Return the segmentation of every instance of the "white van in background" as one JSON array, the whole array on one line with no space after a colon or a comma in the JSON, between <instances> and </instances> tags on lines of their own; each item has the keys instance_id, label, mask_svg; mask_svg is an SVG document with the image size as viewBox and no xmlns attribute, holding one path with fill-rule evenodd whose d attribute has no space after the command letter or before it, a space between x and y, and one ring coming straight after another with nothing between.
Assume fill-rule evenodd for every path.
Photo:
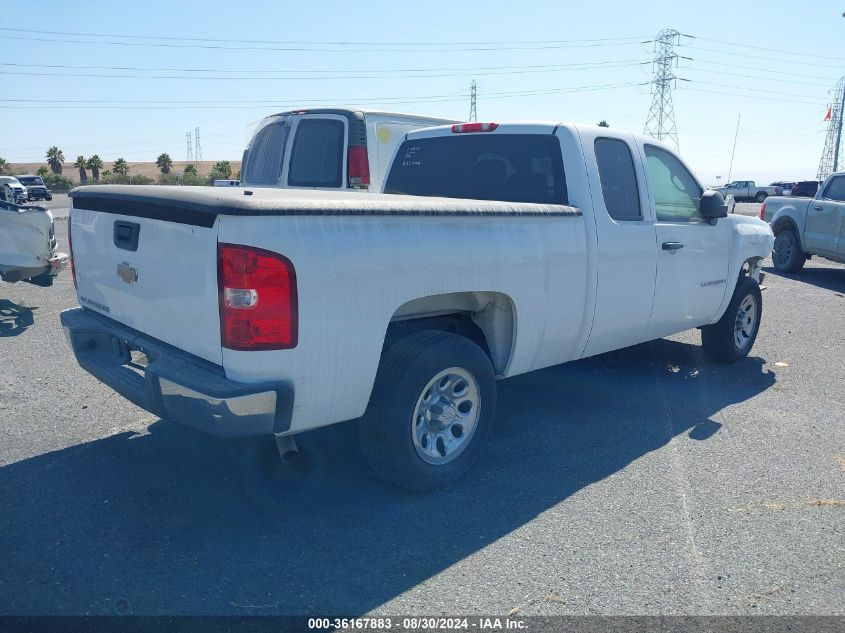
<instances>
[{"instance_id":1,"label":"white van in background","mask_svg":"<svg viewBox=\"0 0 845 633\"><path fill-rule=\"evenodd\" d=\"M249 186L343 190L356 189L379 191L396 149L408 130L450 123L455 121L414 115L360 110L345 108L297 109L266 117L260 124L244 153L241 171L241 185Z\"/></svg>"}]
</instances>

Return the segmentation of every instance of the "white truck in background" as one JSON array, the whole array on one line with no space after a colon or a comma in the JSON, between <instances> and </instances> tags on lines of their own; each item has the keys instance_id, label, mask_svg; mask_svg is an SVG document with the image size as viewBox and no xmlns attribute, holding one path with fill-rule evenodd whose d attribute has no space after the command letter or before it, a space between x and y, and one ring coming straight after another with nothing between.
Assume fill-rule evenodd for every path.
<instances>
[{"instance_id":1,"label":"white truck in background","mask_svg":"<svg viewBox=\"0 0 845 633\"><path fill-rule=\"evenodd\" d=\"M762 203L767 197L783 195L783 187L758 185L755 181L734 181L723 187L717 187L716 190L726 197L731 194L736 201L754 201Z\"/></svg>"},{"instance_id":2,"label":"white truck in background","mask_svg":"<svg viewBox=\"0 0 845 633\"><path fill-rule=\"evenodd\" d=\"M749 354L761 322L760 261L772 251L772 230L757 218L729 216L721 194L705 190L673 150L652 140L613 129L564 123L508 124L467 123L408 133L398 150L385 188L415 195L283 190L270 188L84 187L71 191L70 229L79 307L62 313L60 319L80 366L136 404L160 416L220 436L274 435L282 455L295 448L291 436L309 429L359 417L361 445L370 465L385 478L412 490L430 490L454 481L469 468L492 431L499 379L701 327L705 353L729 363Z\"/></svg>"},{"instance_id":3,"label":"white truck in background","mask_svg":"<svg viewBox=\"0 0 845 633\"><path fill-rule=\"evenodd\" d=\"M49 210L32 205L24 206L0 200L0 280L10 283L25 281L42 286L51 286L55 275L67 264L68 255L59 251L54 231L53 217Z\"/></svg>"},{"instance_id":4,"label":"white truck in background","mask_svg":"<svg viewBox=\"0 0 845 633\"><path fill-rule=\"evenodd\" d=\"M409 114L392 113L344 108L305 108L269 116L262 120L244 152L241 171L241 184L245 186L339 190L347 189L380 191L383 177L389 167L397 146L407 130L453 122L448 120Z\"/></svg>"},{"instance_id":5,"label":"white truck in background","mask_svg":"<svg viewBox=\"0 0 845 633\"><path fill-rule=\"evenodd\" d=\"M823 257L836 262L845 263L845 172L838 172L829 176L818 189L813 198L793 196L787 197L775 197L767 199L761 207L760 218L770 223L775 237L772 256L774 267L781 272L795 273L801 270L808 259L814 255Z\"/></svg>"}]
</instances>

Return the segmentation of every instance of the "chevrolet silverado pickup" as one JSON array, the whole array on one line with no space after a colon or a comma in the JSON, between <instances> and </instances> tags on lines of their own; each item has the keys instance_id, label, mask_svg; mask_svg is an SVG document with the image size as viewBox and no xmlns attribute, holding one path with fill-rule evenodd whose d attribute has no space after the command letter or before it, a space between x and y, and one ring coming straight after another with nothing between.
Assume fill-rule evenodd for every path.
<instances>
[{"instance_id":1,"label":"chevrolet silverado pickup","mask_svg":"<svg viewBox=\"0 0 845 633\"><path fill-rule=\"evenodd\" d=\"M363 453L380 476L412 490L430 490L453 482L467 470L490 434L496 407L496 380L700 327L705 351L719 361L733 362L748 355L761 323L760 262L771 250L773 237L766 222L737 215L728 217L722 195L704 189L674 151L652 140L611 129L570 124L469 124L411 132L398 148L386 188L415 195L265 189L87 186L71 191L70 233L79 307L62 313L60 319L80 366L127 398L157 415L220 436L275 435L281 453L291 450L293 434L357 417Z\"/></svg>"},{"instance_id":2,"label":"chevrolet silverado pickup","mask_svg":"<svg viewBox=\"0 0 845 633\"><path fill-rule=\"evenodd\" d=\"M775 239L772 256L774 266L777 271L792 273L799 271L813 254L840 263L845 263L845 171L830 175L819 188L812 199L797 196L768 198L760 209L760 218L770 223Z\"/></svg>"}]
</instances>

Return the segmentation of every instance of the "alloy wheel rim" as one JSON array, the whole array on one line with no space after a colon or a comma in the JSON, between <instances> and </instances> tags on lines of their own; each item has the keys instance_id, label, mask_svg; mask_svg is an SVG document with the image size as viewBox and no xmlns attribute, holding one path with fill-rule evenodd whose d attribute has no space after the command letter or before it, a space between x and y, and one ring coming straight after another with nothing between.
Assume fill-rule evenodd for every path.
<instances>
[{"instance_id":1,"label":"alloy wheel rim","mask_svg":"<svg viewBox=\"0 0 845 633\"><path fill-rule=\"evenodd\" d=\"M774 258L777 263L784 266L790 259L792 251L792 243L790 238L785 236L784 237L778 236L775 246L774 253Z\"/></svg>"},{"instance_id":2,"label":"alloy wheel rim","mask_svg":"<svg viewBox=\"0 0 845 633\"><path fill-rule=\"evenodd\" d=\"M749 346L750 342L754 335L758 318L758 303L756 299L752 294L747 294L740 303L735 322L734 335L734 342L738 350L744 350Z\"/></svg>"},{"instance_id":3,"label":"alloy wheel rim","mask_svg":"<svg viewBox=\"0 0 845 633\"><path fill-rule=\"evenodd\" d=\"M421 391L415 405L411 420L411 431L414 447L419 457L429 464L442 465L453 461L467 448L475 432L480 415L481 403L478 383L470 371L457 367L450 367L439 372L431 378Z\"/></svg>"}]
</instances>

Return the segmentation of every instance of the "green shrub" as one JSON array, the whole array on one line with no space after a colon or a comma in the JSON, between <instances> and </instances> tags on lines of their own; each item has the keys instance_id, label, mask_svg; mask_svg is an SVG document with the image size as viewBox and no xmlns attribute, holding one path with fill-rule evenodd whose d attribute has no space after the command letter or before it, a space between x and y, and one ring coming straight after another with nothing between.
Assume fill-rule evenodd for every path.
<instances>
[{"instance_id":1,"label":"green shrub","mask_svg":"<svg viewBox=\"0 0 845 633\"><path fill-rule=\"evenodd\" d=\"M46 185L55 192L63 192L70 191L75 185L73 181L69 178L59 174L49 173L41 177Z\"/></svg>"}]
</instances>

